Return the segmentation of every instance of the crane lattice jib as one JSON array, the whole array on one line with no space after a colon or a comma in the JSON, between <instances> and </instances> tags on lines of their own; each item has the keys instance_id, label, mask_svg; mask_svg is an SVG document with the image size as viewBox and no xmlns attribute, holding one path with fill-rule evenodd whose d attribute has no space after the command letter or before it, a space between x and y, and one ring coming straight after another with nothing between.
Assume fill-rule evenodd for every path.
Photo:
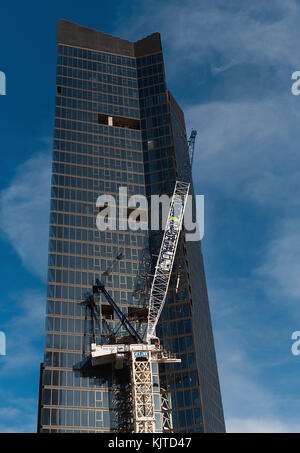
<instances>
[{"instance_id":1,"label":"crane lattice jib","mask_svg":"<svg viewBox=\"0 0 300 453\"><path fill-rule=\"evenodd\" d=\"M147 330L146 335L146 342L150 343L152 338L156 338L155 334L155 330L161 314L167 295L170 280L183 220L186 205L188 197L191 179L191 172L194 154L195 140L197 134L196 130L192 130L190 138L188 141L188 151L185 160L182 165L179 178L176 182L172 198L162 242L158 259L155 267L155 271L152 283L150 295Z\"/></svg>"},{"instance_id":2,"label":"crane lattice jib","mask_svg":"<svg viewBox=\"0 0 300 453\"><path fill-rule=\"evenodd\" d=\"M177 181L175 187L164 233L160 251L156 266L152 285L150 295L147 332L146 339L147 343L150 343L152 338L155 338L155 329L165 302L174 261L181 229L186 204L189 191L190 183Z\"/></svg>"}]
</instances>

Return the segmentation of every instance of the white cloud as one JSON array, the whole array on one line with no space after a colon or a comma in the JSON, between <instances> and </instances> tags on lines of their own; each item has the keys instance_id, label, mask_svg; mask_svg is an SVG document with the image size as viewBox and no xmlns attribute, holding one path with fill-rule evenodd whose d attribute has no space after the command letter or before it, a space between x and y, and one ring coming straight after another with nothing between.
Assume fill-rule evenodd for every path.
<instances>
[{"instance_id":1,"label":"white cloud","mask_svg":"<svg viewBox=\"0 0 300 453\"><path fill-rule=\"evenodd\" d=\"M259 278L254 277L240 278L236 276L228 277L215 275L213 279L208 279L208 288L210 297L222 397L223 401L227 432L295 432L300 432L300 424L295 416L298 412L299 402L293 391L294 386L293 379L289 374L290 366L296 364L290 350L291 345L289 323L293 324L293 316L286 316L284 304L273 305L261 295Z\"/></svg>"},{"instance_id":2,"label":"white cloud","mask_svg":"<svg viewBox=\"0 0 300 453\"><path fill-rule=\"evenodd\" d=\"M37 425L34 421L31 424L14 423L9 426L0 423L0 433L6 434L23 433L36 433ZM22 415L26 417L26 414Z\"/></svg>"},{"instance_id":3,"label":"white cloud","mask_svg":"<svg viewBox=\"0 0 300 453\"><path fill-rule=\"evenodd\" d=\"M291 72L287 67L298 68L296 44L300 39L300 31L298 25L300 14L299 4L295 0L281 1L261 1L243 2L201 1L190 0L183 3L179 1L167 2L158 8L156 2L145 3L137 19L135 15L130 28L133 39L157 30L161 31L163 42L167 50L166 57L170 72L167 78L178 82L179 78L184 81L181 71L193 72L188 82L194 84L194 106L184 109L188 124L198 130L194 173L203 184L208 182L229 196L247 197L252 201L272 205L279 203L299 204L299 199L293 195L300 191L299 174L300 157L297 145L300 141L299 126L299 104L291 94ZM222 102L217 95L214 102L199 103L197 96L216 85L214 78L207 84L198 82L209 69L215 75L228 70L231 66L256 65L262 75L268 74L265 90L260 91L261 78L256 79L245 72L239 80L231 74L224 89L227 93L227 102ZM237 102L233 102L235 89L235 85L239 86ZM280 84L273 79L280 73ZM242 100L244 94L248 96L247 101ZM243 91L243 84L248 81L247 86ZM186 65L187 59L192 65ZM125 33L128 37L128 26Z\"/></svg>"},{"instance_id":4,"label":"white cloud","mask_svg":"<svg viewBox=\"0 0 300 453\"><path fill-rule=\"evenodd\" d=\"M39 378L39 364L43 357L45 305L46 295L45 291L29 290L24 291L13 294L9 306L9 312L11 316L2 327L6 334L7 342L7 355L1 358L1 383L0 398L1 402L0 413L0 432L5 433L17 433L36 432L37 409L38 386L34 385L36 392L35 398L24 397L18 395L28 395L29 390L25 389L22 381L16 388L13 383L9 391L3 389L11 377L14 382L17 376L24 380L33 378L37 385Z\"/></svg>"},{"instance_id":5,"label":"white cloud","mask_svg":"<svg viewBox=\"0 0 300 453\"><path fill-rule=\"evenodd\" d=\"M50 196L50 176L51 162L49 153L41 153L35 155L17 168L16 173L9 186L1 192L0 201L0 227L5 236L12 245L21 258L23 264L29 271L38 276L43 280L46 280L47 255Z\"/></svg>"},{"instance_id":6,"label":"white cloud","mask_svg":"<svg viewBox=\"0 0 300 453\"><path fill-rule=\"evenodd\" d=\"M182 52L186 57L196 60L205 55L210 55L215 51L222 53L223 65L247 64L258 61L263 64L274 61L281 62L295 62L295 49L296 43L299 38L299 29L297 22L299 15L299 8L293 0L283 2L274 0L271 5L268 1L256 3L243 2L237 7L232 7L233 3L228 1L228 8L224 2L204 2L190 1L166 7L162 11L164 16L162 20L166 21L166 16L171 13L172 17L177 18L176 22L169 19L169 34L176 34L176 39L171 41L174 48Z\"/></svg>"},{"instance_id":7,"label":"white cloud","mask_svg":"<svg viewBox=\"0 0 300 453\"><path fill-rule=\"evenodd\" d=\"M44 340L44 326L46 299L46 291L30 290L25 290L22 292L14 294L10 308L13 304L12 316L2 325L6 335L7 347L7 355L2 358L1 376L8 376L20 371L24 377L28 372L32 372L34 367L38 373L39 364L42 358Z\"/></svg>"},{"instance_id":8,"label":"white cloud","mask_svg":"<svg viewBox=\"0 0 300 453\"><path fill-rule=\"evenodd\" d=\"M51 160L49 151L33 155L33 156L17 168L15 174L8 187L3 190L0 195L0 227L3 238L9 242L20 257L25 268L30 272L45 281L46 277L49 219ZM46 290L31 290L26 287L21 291L8 296L11 300L0 308L6 322L2 319L1 327L6 334L7 354L1 358L1 379L6 383L12 376L15 380L16 375L25 380L33 378L37 384L39 377L39 364L43 358L44 340L44 327L46 296ZM0 432L35 432L36 428L38 388L34 398L22 398L17 395L26 394L30 391L12 385L11 392L0 392L1 401L0 416ZM42 140L44 146L48 148L48 141Z\"/></svg>"},{"instance_id":9,"label":"white cloud","mask_svg":"<svg viewBox=\"0 0 300 453\"><path fill-rule=\"evenodd\" d=\"M14 418L20 414L20 410L18 408L12 407L0 407L0 420L3 418L7 419L8 418Z\"/></svg>"},{"instance_id":10,"label":"white cloud","mask_svg":"<svg viewBox=\"0 0 300 453\"><path fill-rule=\"evenodd\" d=\"M299 314L298 304L300 293L300 238L299 234L300 228L300 218L291 218L289 219L283 219L277 226L277 231L274 238L266 245L263 263L258 268L256 272L258 276L271 280L269 285L265 285L272 298L280 299L285 301L285 305L290 302Z\"/></svg>"},{"instance_id":11,"label":"white cloud","mask_svg":"<svg viewBox=\"0 0 300 453\"><path fill-rule=\"evenodd\" d=\"M300 111L289 99L279 97L272 100L264 100L257 102L227 103L217 102L194 106L186 110L186 115L188 126L197 127L198 131L194 163L194 179L203 185L213 187L228 196L249 201L254 201L264 205L272 206L276 204L281 208L282 204L299 204L300 178L300 157L297 146L300 136L298 127Z\"/></svg>"},{"instance_id":12,"label":"white cloud","mask_svg":"<svg viewBox=\"0 0 300 453\"><path fill-rule=\"evenodd\" d=\"M16 397L12 392L1 390L0 395L3 406L0 409L0 433L29 433L36 432L37 408L37 400L32 398Z\"/></svg>"},{"instance_id":13,"label":"white cloud","mask_svg":"<svg viewBox=\"0 0 300 453\"><path fill-rule=\"evenodd\" d=\"M274 404L272 395L263 385L259 383L259 370L256 370L246 352L245 342L251 341L252 337L240 334L245 325L239 325L238 314L233 312L222 316L222 323L218 319L217 326L223 325L223 328L215 332L216 346L217 350L220 379L225 413L225 422L232 417L243 418L246 416L254 418L263 414L267 417L274 409ZM230 325L228 325L228 319L232 320Z\"/></svg>"},{"instance_id":14,"label":"white cloud","mask_svg":"<svg viewBox=\"0 0 300 453\"><path fill-rule=\"evenodd\" d=\"M248 288L243 292L240 288L236 292L233 287L227 287L227 291L220 291L212 292L215 306L215 338L221 389L226 425L226 431L230 433L291 432L300 432L300 425L293 416L297 402L291 410L291 414L279 411L283 397L274 390L273 380L268 384L262 377L264 373L264 367L271 367L273 373L281 372L284 363L272 363L271 357L266 357L264 364L253 356L253 350L275 348L276 341L272 339L272 326L266 326L262 332L250 316L241 316L241 312L245 311L249 313L256 310L255 300ZM225 310L221 307L227 303L233 299L233 304L230 304L230 310ZM291 353L287 348L286 355ZM234 285L239 287L239 282ZM283 393L287 390L283 388Z\"/></svg>"},{"instance_id":15,"label":"white cloud","mask_svg":"<svg viewBox=\"0 0 300 453\"><path fill-rule=\"evenodd\" d=\"M300 433L300 425L292 423L285 422L284 420L280 420L269 418L227 418L227 432L230 433Z\"/></svg>"},{"instance_id":16,"label":"white cloud","mask_svg":"<svg viewBox=\"0 0 300 453\"><path fill-rule=\"evenodd\" d=\"M268 0L250 1L241 1L237 6L236 2L212 0L186 0L185 2L175 1L162 3L154 2L144 2L138 17L134 17L129 27L126 22L126 29L120 25L118 32L139 40L140 36L157 30L161 31L164 43L172 54L170 61L172 72L178 65L178 61L209 62L213 71L219 72L227 69L231 66L243 64L254 64L269 65L275 63L281 63L293 64L297 63L296 47L300 37L300 33L298 25L300 14L299 6L295 0L273 0L271 4Z\"/></svg>"}]
</instances>

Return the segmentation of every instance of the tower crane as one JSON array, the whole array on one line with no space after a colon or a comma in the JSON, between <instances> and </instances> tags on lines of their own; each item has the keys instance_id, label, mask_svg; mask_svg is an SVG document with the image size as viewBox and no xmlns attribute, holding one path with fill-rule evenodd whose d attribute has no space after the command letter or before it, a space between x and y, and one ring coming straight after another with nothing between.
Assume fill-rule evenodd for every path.
<instances>
[{"instance_id":1,"label":"tower crane","mask_svg":"<svg viewBox=\"0 0 300 453\"><path fill-rule=\"evenodd\" d=\"M121 323L129 335L130 341L120 344L101 344L91 343L91 356L92 366L98 366L113 362L116 369L122 369L125 362L130 362L131 387L133 407L133 433L155 433L155 427L154 399L153 388L152 363L177 363L182 361L172 354L162 349L155 332L156 327L165 303L180 234L191 181L191 166L193 161L196 133L193 129L190 138L187 142L188 146L188 152L180 170L178 180L176 181L156 266L152 283L149 300L148 320L145 338L140 335L125 315L120 309L106 289L104 284L97 278L93 289L93 295L102 294L114 310ZM172 423L168 419L167 423L170 427Z\"/></svg>"}]
</instances>

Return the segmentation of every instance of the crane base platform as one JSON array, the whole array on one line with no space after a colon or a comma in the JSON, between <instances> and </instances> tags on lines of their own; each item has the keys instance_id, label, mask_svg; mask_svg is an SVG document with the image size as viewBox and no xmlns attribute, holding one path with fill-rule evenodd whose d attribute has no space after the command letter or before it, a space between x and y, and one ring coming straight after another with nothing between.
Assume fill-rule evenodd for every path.
<instances>
[{"instance_id":1,"label":"crane base platform","mask_svg":"<svg viewBox=\"0 0 300 453\"><path fill-rule=\"evenodd\" d=\"M128 344L98 345L94 343L91 346L91 354L92 366L101 366L109 363L113 364L116 369L122 369L126 362L130 365L131 373L131 389L133 405L133 428L135 433L152 433L157 432L156 427L154 403L154 397L152 369L152 363L180 363L181 359L176 358L174 355L167 352L157 344L146 344L142 343L136 344ZM172 422L170 415L170 410L166 410L163 416L164 419L163 426L168 426L171 432Z\"/></svg>"},{"instance_id":2,"label":"crane base platform","mask_svg":"<svg viewBox=\"0 0 300 453\"><path fill-rule=\"evenodd\" d=\"M149 360L154 363L180 363L181 359L176 358L173 354L167 352L155 345L147 344L132 344L128 345L124 344L106 345L96 345L94 342L91 346L91 357L93 366L99 366L111 363L114 364L116 369L122 369L125 362L129 362L131 353L136 357L140 357L139 361Z\"/></svg>"}]
</instances>

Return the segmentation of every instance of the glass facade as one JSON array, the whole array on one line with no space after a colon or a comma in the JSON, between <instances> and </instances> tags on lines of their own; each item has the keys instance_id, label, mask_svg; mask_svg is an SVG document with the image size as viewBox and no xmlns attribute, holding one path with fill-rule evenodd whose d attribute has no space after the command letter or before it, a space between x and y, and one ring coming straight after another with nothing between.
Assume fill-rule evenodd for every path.
<instances>
[{"instance_id":1,"label":"glass facade","mask_svg":"<svg viewBox=\"0 0 300 453\"><path fill-rule=\"evenodd\" d=\"M96 226L97 209L96 201L100 194L109 194L118 199L120 187L127 187L128 195L141 194L149 197L154 194L172 194L178 166L183 157L185 125L182 112L167 89L159 33L133 43L63 21L59 21L57 69L57 86L51 195L45 356L41 372L38 431L43 432L105 432L130 430L130 421L120 417L119 407L120 399L128 390L129 377L126 370L119 373L110 365L97 369L86 366L89 349L95 333L103 336L119 325L108 304L103 300L100 305L101 326L92 328L93 319L83 303L97 278L104 279L106 287L120 308L131 320L141 333L145 330L145 310L151 274L162 236L159 232L137 230L99 231ZM167 300L157 332L166 348L182 359L182 363L157 367L153 365L154 382L168 388L172 396L174 432L221 432L225 430L200 243L186 243L181 236ZM155 401L157 430L161 429L160 396L156 392Z\"/></svg>"}]
</instances>

